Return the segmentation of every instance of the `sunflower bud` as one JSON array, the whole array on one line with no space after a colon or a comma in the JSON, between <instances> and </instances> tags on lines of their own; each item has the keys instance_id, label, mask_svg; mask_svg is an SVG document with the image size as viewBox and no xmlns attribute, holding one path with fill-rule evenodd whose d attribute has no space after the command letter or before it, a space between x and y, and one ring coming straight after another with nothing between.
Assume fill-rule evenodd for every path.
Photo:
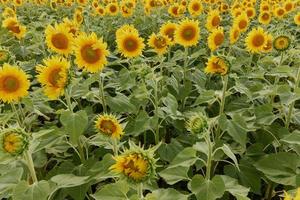
<instances>
[{"instance_id":1,"label":"sunflower bud","mask_svg":"<svg viewBox=\"0 0 300 200\"><path fill-rule=\"evenodd\" d=\"M194 134L201 135L202 135L204 131L208 128L207 118L201 113L199 113L194 115L187 120L186 126L187 130Z\"/></svg>"},{"instance_id":2,"label":"sunflower bud","mask_svg":"<svg viewBox=\"0 0 300 200\"><path fill-rule=\"evenodd\" d=\"M157 146L154 147L146 150L141 147L136 145L132 143L130 143L130 148L124 151L121 155L114 157L114 160L117 162L109 168L116 173L122 175L120 176L124 178L130 182L137 183L149 181L151 179L156 177L156 159L154 159L154 152L156 151L157 147Z\"/></svg>"},{"instance_id":3,"label":"sunflower bud","mask_svg":"<svg viewBox=\"0 0 300 200\"><path fill-rule=\"evenodd\" d=\"M291 39L287 36L285 35L281 35L277 37L274 40L273 44L274 48L278 51L284 51L288 49L291 43Z\"/></svg>"},{"instance_id":4,"label":"sunflower bud","mask_svg":"<svg viewBox=\"0 0 300 200\"><path fill-rule=\"evenodd\" d=\"M112 138L120 139L123 134L124 134L123 129L117 118L113 115L109 114L104 114L98 116L95 122L95 127L98 132L104 135L108 136Z\"/></svg>"},{"instance_id":5,"label":"sunflower bud","mask_svg":"<svg viewBox=\"0 0 300 200\"><path fill-rule=\"evenodd\" d=\"M18 129L7 129L0 133L0 149L4 152L9 154L13 156L16 156L22 154L27 148L28 144L28 140L27 136L22 130Z\"/></svg>"},{"instance_id":6,"label":"sunflower bud","mask_svg":"<svg viewBox=\"0 0 300 200\"><path fill-rule=\"evenodd\" d=\"M10 56L9 52L5 50L1 50L0 48L0 64L7 62Z\"/></svg>"}]
</instances>

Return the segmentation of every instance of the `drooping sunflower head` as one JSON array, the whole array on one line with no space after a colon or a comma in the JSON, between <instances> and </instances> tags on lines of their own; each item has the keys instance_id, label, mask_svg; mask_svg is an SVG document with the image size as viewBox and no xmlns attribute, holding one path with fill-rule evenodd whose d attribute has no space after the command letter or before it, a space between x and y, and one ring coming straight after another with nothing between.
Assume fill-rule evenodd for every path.
<instances>
[{"instance_id":1,"label":"drooping sunflower head","mask_svg":"<svg viewBox=\"0 0 300 200\"><path fill-rule=\"evenodd\" d=\"M114 16L118 15L119 11L119 7L117 3L116 2L113 2L109 3L106 7L106 11L109 15Z\"/></svg>"},{"instance_id":2,"label":"drooping sunflower head","mask_svg":"<svg viewBox=\"0 0 300 200\"><path fill-rule=\"evenodd\" d=\"M208 46L212 52L213 51L214 51L222 45L224 41L225 37L223 27L217 27L219 28L212 30L214 31L210 33L208 37Z\"/></svg>"},{"instance_id":3,"label":"drooping sunflower head","mask_svg":"<svg viewBox=\"0 0 300 200\"><path fill-rule=\"evenodd\" d=\"M259 28L255 28L250 31L247 36L245 40L246 46L246 48L249 52L254 53L260 53L267 44L266 32L260 27Z\"/></svg>"},{"instance_id":4,"label":"drooping sunflower head","mask_svg":"<svg viewBox=\"0 0 300 200\"><path fill-rule=\"evenodd\" d=\"M160 29L160 34L167 36L170 40L170 45L173 45L175 42L175 32L177 28L177 24L170 22L166 22L168 23L163 24Z\"/></svg>"},{"instance_id":5,"label":"drooping sunflower head","mask_svg":"<svg viewBox=\"0 0 300 200\"><path fill-rule=\"evenodd\" d=\"M195 17L199 16L202 12L203 11L203 7L201 1L199 0L191 0L188 6L188 10L191 16Z\"/></svg>"},{"instance_id":6,"label":"drooping sunflower head","mask_svg":"<svg viewBox=\"0 0 300 200\"><path fill-rule=\"evenodd\" d=\"M37 73L38 71L37 80L42 84L44 91L45 95L50 99L53 100L57 99L60 96L64 94L64 90L68 82L68 70L70 66L69 62L64 58L62 57L57 56L53 56L53 57L46 59L44 59L44 62L45 66L40 65L36 67Z\"/></svg>"},{"instance_id":7,"label":"drooping sunflower head","mask_svg":"<svg viewBox=\"0 0 300 200\"><path fill-rule=\"evenodd\" d=\"M12 66L8 64L5 63L1 69L0 67L0 99L1 101L11 103L9 102L19 101L20 99L28 94L28 90L30 86L30 83L25 72L17 67L18 66Z\"/></svg>"},{"instance_id":8,"label":"drooping sunflower head","mask_svg":"<svg viewBox=\"0 0 300 200\"><path fill-rule=\"evenodd\" d=\"M261 12L258 19L261 24L265 24L266 25L270 23L272 19L272 16L270 12Z\"/></svg>"},{"instance_id":9,"label":"drooping sunflower head","mask_svg":"<svg viewBox=\"0 0 300 200\"><path fill-rule=\"evenodd\" d=\"M10 55L9 51L1 49L0 50L0 64L4 63L8 61L10 57Z\"/></svg>"},{"instance_id":10,"label":"drooping sunflower head","mask_svg":"<svg viewBox=\"0 0 300 200\"><path fill-rule=\"evenodd\" d=\"M300 12L298 12L294 17L294 21L296 25L300 26Z\"/></svg>"},{"instance_id":11,"label":"drooping sunflower head","mask_svg":"<svg viewBox=\"0 0 300 200\"><path fill-rule=\"evenodd\" d=\"M87 35L86 33L82 33L81 35L77 37L75 41L76 45L74 47L75 54L76 58L75 62L78 66L79 68L89 72L94 73L101 71L107 63L107 56L109 55L109 51L107 49L107 43L104 42L102 38L98 39L96 34L94 33Z\"/></svg>"},{"instance_id":12,"label":"drooping sunflower head","mask_svg":"<svg viewBox=\"0 0 300 200\"><path fill-rule=\"evenodd\" d=\"M273 48L273 36L271 34L267 34L266 37L267 42L265 46L263 48L263 52L266 53L271 52Z\"/></svg>"},{"instance_id":13,"label":"drooping sunflower head","mask_svg":"<svg viewBox=\"0 0 300 200\"><path fill-rule=\"evenodd\" d=\"M168 49L168 46L170 42L170 40L167 36L159 34L152 33L148 40L148 45L154 49L156 53L160 55L166 53Z\"/></svg>"},{"instance_id":14,"label":"drooping sunflower head","mask_svg":"<svg viewBox=\"0 0 300 200\"><path fill-rule=\"evenodd\" d=\"M128 58L131 58L136 57L141 55L143 50L145 46L144 41L144 39L139 36L138 32L132 31L125 31L127 32L122 32L122 34L118 34L116 39L117 41L117 47L120 53L124 56Z\"/></svg>"},{"instance_id":15,"label":"drooping sunflower head","mask_svg":"<svg viewBox=\"0 0 300 200\"><path fill-rule=\"evenodd\" d=\"M134 143L130 142L130 148L124 151L121 155L114 157L115 163L115 164L110 167L111 170L130 182L135 183L145 182L150 180L156 177L156 163L157 161L154 157L154 153L158 147L155 147L145 150L141 147L135 145Z\"/></svg>"},{"instance_id":16,"label":"drooping sunflower head","mask_svg":"<svg viewBox=\"0 0 300 200\"><path fill-rule=\"evenodd\" d=\"M222 18L221 17L219 11L215 10L212 10L208 13L206 21L206 26L207 30L211 31L215 29L220 26Z\"/></svg>"},{"instance_id":17,"label":"drooping sunflower head","mask_svg":"<svg viewBox=\"0 0 300 200\"><path fill-rule=\"evenodd\" d=\"M215 74L226 75L228 73L229 69L229 64L225 59L218 56L211 56L208 60L207 64L206 65L205 72L211 74Z\"/></svg>"},{"instance_id":18,"label":"drooping sunflower head","mask_svg":"<svg viewBox=\"0 0 300 200\"><path fill-rule=\"evenodd\" d=\"M201 136L203 133L208 127L207 117L201 113L197 113L195 114L194 114L190 117L189 118L186 122L186 126L187 130L193 134Z\"/></svg>"},{"instance_id":19,"label":"drooping sunflower head","mask_svg":"<svg viewBox=\"0 0 300 200\"><path fill-rule=\"evenodd\" d=\"M184 19L186 20L182 20L178 26L175 32L175 42L185 47L193 46L197 44L200 38L200 33L199 22L196 20Z\"/></svg>"},{"instance_id":20,"label":"drooping sunflower head","mask_svg":"<svg viewBox=\"0 0 300 200\"><path fill-rule=\"evenodd\" d=\"M245 13L241 13L239 16L234 19L233 26L237 26L239 28L240 32L245 32L247 29L249 25L249 20L246 14Z\"/></svg>"},{"instance_id":21,"label":"drooping sunflower head","mask_svg":"<svg viewBox=\"0 0 300 200\"><path fill-rule=\"evenodd\" d=\"M238 27L237 26L233 26L230 30L230 44L235 44L237 41L240 35L240 31Z\"/></svg>"},{"instance_id":22,"label":"drooping sunflower head","mask_svg":"<svg viewBox=\"0 0 300 200\"><path fill-rule=\"evenodd\" d=\"M64 18L63 21L63 23L62 23L64 27L65 27L70 30L68 32L72 34L74 39L76 37L80 34L80 25L79 25L73 20L67 19L69 18Z\"/></svg>"},{"instance_id":23,"label":"drooping sunflower head","mask_svg":"<svg viewBox=\"0 0 300 200\"><path fill-rule=\"evenodd\" d=\"M286 35L281 35L279 36L278 36L274 39L273 44L274 48L278 51L284 51L288 49L291 43L291 41L290 37L289 37Z\"/></svg>"},{"instance_id":24,"label":"drooping sunflower head","mask_svg":"<svg viewBox=\"0 0 300 200\"><path fill-rule=\"evenodd\" d=\"M0 151L2 151L4 153L9 154L12 156L16 156L20 155L27 149L28 145L28 137L24 131L20 129L14 128L7 128L9 129L0 130Z\"/></svg>"},{"instance_id":25,"label":"drooping sunflower head","mask_svg":"<svg viewBox=\"0 0 300 200\"><path fill-rule=\"evenodd\" d=\"M71 53L72 52L73 40L73 35L69 31L64 25L65 24L61 24L57 25L57 24L54 26L48 25L45 31L46 37L46 43L48 47L49 48L53 51L57 53L67 55Z\"/></svg>"},{"instance_id":26,"label":"drooping sunflower head","mask_svg":"<svg viewBox=\"0 0 300 200\"><path fill-rule=\"evenodd\" d=\"M17 39L22 39L25 35L26 31L26 27L21 25L15 17L11 17L4 19L2 23L2 27L7 28L7 30L13 34Z\"/></svg>"},{"instance_id":27,"label":"drooping sunflower head","mask_svg":"<svg viewBox=\"0 0 300 200\"><path fill-rule=\"evenodd\" d=\"M74 12L73 19L78 25L82 24L84 19L83 14L84 13L80 10L77 10Z\"/></svg>"},{"instance_id":28,"label":"drooping sunflower head","mask_svg":"<svg viewBox=\"0 0 300 200\"><path fill-rule=\"evenodd\" d=\"M117 139L120 139L121 137L124 133L123 129L117 118L114 115L110 114L104 114L98 116L95 122L95 127L98 132L106 136Z\"/></svg>"}]
</instances>

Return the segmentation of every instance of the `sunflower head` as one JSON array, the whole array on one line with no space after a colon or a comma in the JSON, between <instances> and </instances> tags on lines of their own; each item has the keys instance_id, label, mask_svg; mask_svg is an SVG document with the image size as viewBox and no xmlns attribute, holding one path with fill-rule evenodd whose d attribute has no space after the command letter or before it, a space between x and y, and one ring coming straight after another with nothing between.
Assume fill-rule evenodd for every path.
<instances>
[{"instance_id":1,"label":"sunflower head","mask_svg":"<svg viewBox=\"0 0 300 200\"><path fill-rule=\"evenodd\" d=\"M208 127L207 117L201 113L197 113L193 115L187 120L186 125L187 130L191 132L193 134L201 136Z\"/></svg>"},{"instance_id":2,"label":"sunflower head","mask_svg":"<svg viewBox=\"0 0 300 200\"><path fill-rule=\"evenodd\" d=\"M279 7L279 6L275 8L273 12L274 12L274 16L279 19L281 19L285 16L286 12L284 8L283 7Z\"/></svg>"},{"instance_id":3,"label":"sunflower head","mask_svg":"<svg viewBox=\"0 0 300 200\"><path fill-rule=\"evenodd\" d=\"M188 10L191 16L192 15L194 17L196 17L200 15L202 13L203 9L203 8L202 4L200 0L191 0L188 6Z\"/></svg>"},{"instance_id":4,"label":"sunflower head","mask_svg":"<svg viewBox=\"0 0 300 200\"><path fill-rule=\"evenodd\" d=\"M4 50L0 49L0 64L4 63L8 61L10 57L10 53L6 50Z\"/></svg>"},{"instance_id":5,"label":"sunflower head","mask_svg":"<svg viewBox=\"0 0 300 200\"><path fill-rule=\"evenodd\" d=\"M294 17L294 21L296 25L300 26L300 12L298 12Z\"/></svg>"},{"instance_id":6,"label":"sunflower head","mask_svg":"<svg viewBox=\"0 0 300 200\"><path fill-rule=\"evenodd\" d=\"M156 53L160 55L166 53L168 49L168 46L170 42L170 40L167 36L159 34L152 33L148 40L148 45L154 49Z\"/></svg>"},{"instance_id":7,"label":"sunflower head","mask_svg":"<svg viewBox=\"0 0 300 200\"><path fill-rule=\"evenodd\" d=\"M274 48L278 51L284 51L288 49L291 43L291 41L290 37L289 37L286 35L281 35L279 36L278 36L274 39L273 44Z\"/></svg>"},{"instance_id":8,"label":"sunflower head","mask_svg":"<svg viewBox=\"0 0 300 200\"><path fill-rule=\"evenodd\" d=\"M211 31L215 29L220 26L221 22L221 19L219 11L215 10L212 10L208 13L206 21L206 26L207 30Z\"/></svg>"},{"instance_id":9,"label":"sunflower head","mask_svg":"<svg viewBox=\"0 0 300 200\"><path fill-rule=\"evenodd\" d=\"M76 38L75 42L76 44L74 48L76 59L75 61L79 68L89 72L94 73L101 71L108 62L106 57L109 55L109 51L107 49L107 43L104 42L102 38L98 39L96 34L94 33L87 35L86 33L82 33L81 35Z\"/></svg>"},{"instance_id":10,"label":"sunflower head","mask_svg":"<svg viewBox=\"0 0 300 200\"><path fill-rule=\"evenodd\" d=\"M114 172L118 174L123 178L130 182L135 183L145 182L150 180L156 177L156 164L157 160L154 157L154 153L158 147L158 146L153 147L146 150L141 147L134 144L134 143L130 142L130 148L124 151L121 155L114 157L115 162L116 163L109 168Z\"/></svg>"},{"instance_id":11,"label":"sunflower head","mask_svg":"<svg viewBox=\"0 0 300 200\"><path fill-rule=\"evenodd\" d=\"M26 31L26 27L21 25L15 17L11 17L4 19L2 23L2 27L6 28L9 32L10 32L18 39L22 39L25 35Z\"/></svg>"},{"instance_id":12,"label":"sunflower head","mask_svg":"<svg viewBox=\"0 0 300 200\"><path fill-rule=\"evenodd\" d=\"M120 139L121 137L124 133L123 129L117 118L114 115L110 114L104 114L98 116L95 122L95 127L98 132L106 136L113 138Z\"/></svg>"},{"instance_id":13,"label":"sunflower head","mask_svg":"<svg viewBox=\"0 0 300 200\"><path fill-rule=\"evenodd\" d=\"M273 36L271 34L267 34L266 38L267 42L265 46L263 47L263 51L264 53L268 53L268 52L272 51L273 47Z\"/></svg>"},{"instance_id":14,"label":"sunflower head","mask_svg":"<svg viewBox=\"0 0 300 200\"><path fill-rule=\"evenodd\" d=\"M119 7L117 3L116 2L113 2L109 3L106 7L106 11L109 15L114 16L118 15L119 11Z\"/></svg>"},{"instance_id":15,"label":"sunflower head","mask_svg":"<svg viewBox=\"0 0 300 200\"><path fill-rule=\"evenodd\" d=\"M188 47L193 46L197 44L200 38L200 33L199 22L196 20L184 19L186 20L182 20L178 26L175 32L175 42L185 47Z\"/></svg>"},{"instance_id":16,"label":"sunflower head","mask_svg":"<svg viewBox=\"0 0 300 200\"><path fill-rule=\"evenodd\" d=\"M218 56L213 56L209 58L207 63L206 65L205 72L211 74L215 74L226 75L228 72L230 67L229 66L229 62L223 58Z\"/></svg>"},{"instance_id":17,"label":"sunflower head","mask_svg":"<svg viewBox=\"0 0 300 200\"><path fill-rule=\"evenodd\" d=\"M232 44L236 43L240 35L240 31L238 27L237 26L233 26L230 30L230 34L229 32L230 36L230 44Z\"/></svg>"},{"instance_id":18,"label":"sunflower head","mask_svg":"<svg viewBox=\"0 0 300 200\"><path fill-rule=\"evenodd\" d=\"M240 32L245 32L247 29L249 25L249 20L246 14L245 13L241 13L239 16L234 19L233 25L239 28Z\"/></svg>"},{"instance_id":19,"label":"sunflower head","mask_svg":"<svg viewBox=\"0 0 300 200\"><path fill-rule=\"evenodd\" d=\"M272 16L270 12L261 12L258 19L261 24L265 24L266 25L270 23L272 19Z\"/></svg>"},{"instance_id":20,"label":"sunflower head","mask_svg":"<svg viewBox=\"0 0 300 200\"><path fill-rule=\"evenodd\" d=\"M247 36L245 40L247 50L251 52L252 53L260 53L267 44L267 34L260 26L259 28L255 28L250 31Z\"/></svg>"},{"instance_id":21,"label":"sunflower head","mask_svg":"<svg viewBox=\"0 0 300 200\"><path fill-rule=\"evenodd\" d=\"M218 28L212 31L208 37L208 46L212 52L213 51L214 51L221 46L224 41L225 37L223 27L218 27Z\"/></svg>"},{"instance_id":22,"label":"sunflower head","mask_svg":"<svg viewBox=\"0 0 300 200\"><path fill-rule=\"evenodd\" d=\"M170 40L170 45L173 45L175 42L175 32L177 28L177 24L170 22L166 22L168 23L163 24L160 29L160 34L167 36Z\"/></svg>"},{"instance_id":23,"label":"sunflower head","mask_svg":"<svg viewBox=\"0 0 300 200\"><path fill-rule=\"evenodd\" d=\"M11 17L16 18L16 13L12 8L8 7L6 7L3 12L2 14L3 18L7 18Z\"/></svg>"},{"instance_id":24,"label":"sunflower head","mask_svg":"<svg viewBox=\"0 0 300 200\"><path fill-rule=\"evenodd\" d=\"M0 151L11 155L12 156L16 156L20 155L27 149L28 145L28 136L24 132L23 130L14 128L15 129L5 129L0 131Z\"/></svg>"}]
</instances>

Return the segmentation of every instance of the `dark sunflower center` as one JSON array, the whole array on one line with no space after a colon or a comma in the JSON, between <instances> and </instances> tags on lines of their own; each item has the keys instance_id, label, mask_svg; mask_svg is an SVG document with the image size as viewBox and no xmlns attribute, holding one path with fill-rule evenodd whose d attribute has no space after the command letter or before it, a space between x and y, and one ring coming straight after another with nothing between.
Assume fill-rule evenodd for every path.
<instances>
[{"instance_id":1,"label":"dark sunflower center","mask_svg":"<svg viewBox=\"0 0 300 200\"><path fill-rule=\"evenodd\" d=\"M192 27L188 27L184 29L183 32L183 38L186 40L190 40L194 39L196 32L194 28Z\"/></svg>"},{"instance_id":2,"label":"dark sunflower center","mask_svg":"<svg viewBox=\"0 0 300 200\"><path fill-rule=\"evenodd\" d=\"M255 47L259 47L263 45L265 41L265 39L263 35L259 34L257 35L253 38L253 44Z\"/></svg>"},{"instance_id":3,"label":"dark sunflower center","mask_svg":"<svg viewBox=\"0 0 300 200\"><path fill-rule=\"evenodd\" d=\"M12 22L12 23L8 25L8 30L9 30L15 33L20 33L21 32L20 28L18 24L14 22Z\"/></svg>"},{"instance_id":4,"label":"dark sunflower center","mask_svg":"<svg viewBox=\"0 0 300 200\"><path fill-rule=\"evenodd\" d=\"M235 30L233 35L235 40L237 37L238 39L239 33L239 31Z\"/></svg>"},{"instance_id":5,"label":"dark sunflower center","mask_svg":"<svg viewBox=\"0 0 300 200\"><path fill-rule=\"evenodd\" d=\"M252 10L247 10L247 15L248 17L252 17L254 13L253 12Z\"/></svg>"},{"instance_id":6,"label":"dark sunflower center","mask_svg":"<svg viewBox=\"0 0 300 200\"><path fill-rule=\"evenodd\" d=\"M60 73L61 70L59 69L54 69L49 75L49 81L51 84L51 85L55 87L56 85L57 87L58 81L59 81L61 77L59 73Z\"/></svg>"},{"instance_id":7,"label":"dark sunflower center","mask_svg":"<svg viewBox=\"0 0 300 200\"><path fill-rule=\"evenodd\" d=\"M247 26L247 21L245 20L241 20L239 23L239 28L242 29L246 28Z\"/></svg>"},{"instance_id":8,"label":"dark sunflower center","mask_svg":"<svg viewBox=\"0 0 300 200\"><path fill-rule=\"evenodd\" d=\"M279 9L277 12L278 15L281 16L284 14L284 10L283 9Z\"/></svg>"},{"instance_id":9,"label":"dark sunflower center","mask_svg":"<svg viewBox=\"0 0 300 200\"><path fill-rule=\"evenodd\" d=\"M223 43L224 39L224 35L221 33L220 33L216 34L216 36L214 37L214 41L215 45L219 46L220 45Z\"/></svg>"},{"instance_id":10,"label":"dark sunflower center","mask_svg":"<svg viewBox=\"0 0 300 200\"><path fill-rule=\"evenodd\" d=\"M100 127L101 131L102 131L107 134L111 134L116 131L116 127L114 123L110 120L103 120L100 125Z\"/></svg>"},{"instance_id":11,"label":"dark sunflower center","mask_svg":"<svg viewBox=\"0 0 300 200\"><path fill-rule=\"evenodd\" d=\"M51 39L51 41L54 47L56 47L58 49L67 49L68 47L69 42L67 36L61 33L56 33L58 34L54 34Z\"/></svg>"},{"instance_id":12,"label":"dark sunflower center","mask_svg":"<svg viewBox=\"0 0 300 200\"><path fill-rule=\"evenodd\" d=\"M158 37L159 38L155 38L154 43L155 47L159 49L161 49L167 46L166 41L164 38Z\"/></svg>"},{"instance_id":13,"label":"dark sunflower center","mask_svg":"<svg viewBox=\"0 0 300 200\"><path fill-rule=\"evenodd\" d=\"M292 9L292 4L286 4L285 8L288 12L289 11Z\"/></svg>"},{"instance_id":14,"label":"dark sunflower center","mask_svg":"<svg viewBox=\"0 0 300 200\"><path fill-rule=\"evenodd\" d=\"M215 27L219 26L220 22L220 18L218 16L214 16L216 17L213 17L212 21L212 25Z\"/></svg>"},{"instance_id":15,"label":"dark sunflower center","mask_svg":"<svg viewBox=\"0 0 300 200\"><path fill-rule=\"evenodd\" d=\"M13 92L17 91L19 87L19 83L18 79L12 76L9 76L5 77L2 84L3 84L3 89L7 92Z\"/></svg>"},{"instance_id":16,"label":"dark sunflower center","mask_svg":"<svg viewBox=\"0 0 300 200\"><path fill-rule=\"evenodd\" d=\"M198 11L200 8L199 4L195 3L196 4L193 4L192 8L194 11Z\"/></svg>"},{"instance_id":17,"label":"dark sunflower center","mask_svg":"<svg viewBox=\"0 0 300 200\"><path fill-rule=\"evenodd\" d=\"M269 18L269 14L265 13L262 15L262 17L264 20L268 20Z\"/></svg>"},{"instance_id":18,"label":"dark sunflower center","mask_svg":"<svg viewBox=\"0 0 300 200\"><path fill-rule=\"evenodd\" d=\"M101 57L101 53L100 49L94 49L91 45L88 45L84 46L81 50L81 54L85 62L86 61L88 63L93 64L97 62L100 58Z\"/></svg>"},{"instance_id":19,"label":"dark sunflower center","mask_svg":"<svg viewBox=\"0 0 300 200\"><path fill-rule=\"evenodd\" d=\"M126 38L124 42L124 46L126 50L131 52L137 50L138 46L137 40L133 38L129 38L131 37L127 38Z\"/></svg>"},{"instance_id":20,"label":"dark sunflower center","mask_svg":"<svg viewBox=\"0 0 300 200\"><path fill-rule=\"evenodd\" d=\"M170 29L166 30L165 34L173 41L174 39L174 35L175 29L173 28L168 28Z\"/></svg>"}]
</instances>

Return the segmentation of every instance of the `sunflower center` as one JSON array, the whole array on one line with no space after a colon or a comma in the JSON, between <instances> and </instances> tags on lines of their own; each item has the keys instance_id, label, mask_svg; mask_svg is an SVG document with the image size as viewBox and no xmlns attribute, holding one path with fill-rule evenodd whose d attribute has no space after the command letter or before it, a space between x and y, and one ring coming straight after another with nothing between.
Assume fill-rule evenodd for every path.
<instances>
[{"instance_id":1,"label":"sunflower center","mask_svg":"<svg viewBox=\"0 0 300 200\"><path fill-rule=\"evenodd\" d=\"M2 83L3 85L3 89L8 92L14 92L18 90L19 86L19 82L17 78L12 76L9 76L5 77Z\"/></svg>"},{"instance_id":2,"label":"sunflower center","mask_svg":"<svg viewBox=\"0 0 300 200\"><path fill-rule=\"evenodd\" d=\"M214 38L214 43L218 46L222 44L224 40L224 34L220 33L217 33Z\"/></svg>"},{"instance_id":3,"label":"sunflower center","mask_svg":"<svg viewBox=\"0 0 300 200\"><path fill-rule=\"evenodd\" d=\"M174 36L175 28L170 28L166 30L165 33L172 41L174 40Z\"/></svg>"},{"instance_id":4,"label":"sunflower center","mask_svg":"<svg viewBox=\"0 0 300 200\"><path fill-rule=\"evenodd\" d=\"M137 50L138 46L138 43L136 39L129 37L125 39L124 43L124 47L125 47L127 51L133 52L133 51Z\"/></svg>"},{"instance_id":5,"label":"sunflower center","mask_svg":"<svg viewBox=\"0 0 300 200\"><path fill-rule=\"evenodd\" d=\"M81 54L84 60L89 63L91 64L95 63L99 60L101 56L101 52L100 49L95 49L91 46L93 45L88 45L84 46L81 50Z\"/></svg>"},{"instance_id":6,"label":"sunflower center","mask_svg":"<svg viewBox=\"0 0 300 200\"><path fill-rule=\"evenodd\" d=\"M155 37L154 43L155 47L159 49L161 49L167 46L166 41L164 38L160 37L156 38Z\"/></svg>"},{"instance_id":7,"label":"sunflower center","mask_svg":"<svg viewBox=\"0 0 300 200\"><path fill-rule=\"evenodd\" d=\"M178 7L173 7L172 9L172 13L175 15L178 15Z\"/></svg>"},{"instance_id":8,"label":"sunflower center","mask_svg":"<svg viewBox=\"0 0 300 200\"><path fill-rule=\"evenodd\" d=\"M100 127L101 131L102 131L107 134L111 134L115 132L116 131L116 127L114 123L110 120L103 120L100 125Z\"/></svg>"},{"instance_id":9,"label":"sunflower center","mask_svg":"<svg viewBox=\"0 0 300 200\"><path fill-rule=\"evenodd\" d=\"M16 22L12 22L12 23L8 25L8 30L9 30L15 33L20 33L21 31L19 26Z\"/></svg>"},{"instance_id":10,"label":"sunflower center","mask_svg":"<svg viewBox=\"0 0 300 200\"><path fill-rule=\"evenodd\" d=\"M223 66L218 63L220 61L215 61L217 62L213 62L212 65L213 69L217 72L223 73L224 71L225 73L225 69L222 67Z\"/></svg>"},{"instance_id":11,"label":"sunflower center","mask_svg":"<svg viewBox=\"0 0 300 200\"><path fill-rule=\"evenodd\" d=\"M263 6L262 10L264 11L268 11L269 10L269 6L265 5L267 6Z\"/></svg>"},{"instance_id":12,"label":"sunflower center","mask_svg":"<svg viewBox=\"0 0 300 200\"><path fill-rule=\"evenodd\" d=\"M246 28L247 26L247 21L245 20L241 20L238 24L239 28L242 29Z\"/></svg>"},{"instance_id":13,"label":"sunflower center","mask_svg":"<svg viewBox=\"0 0 300 200\"><path fill-rule=\"evenodd\" d=\"M285 11L290 11L292 8L293 7L292 4L286 4L285 9L287 10Z\"/></svg>"},{"instance_id":14,"label":"sunflower center","mask_svg":"<svg viewBox=\"0 0 300 200\"><path fill-rule=\"evenodd\" d=\"M215 27L219 26L220 22L220 18L218 16L214 16L216 17L213 17L212 21L212 25Z\"/></svg>"},{"instance_id":15,"label":"sunflower center","mask_svg":"<svg viewBox=\"0 0 300 200\"><path fill-rule=\"evenodd\" d=\"M265 13L262 15L262 19L264 20L268 20L269 18L269 14Z\"/></svg>"},{"instance_id":16,"label":"sunflower center","mask_svg":"<svg viewBox=\"0 0 300 200\"><path fill-rule=\"evenodd\" d=\"M265 41L265 39L263 35L257 34L259 35L256 35L253 39L253 44L255 47L259 47L263 45Z\"/></svg>"},{"instance_id":17,"label":"sunflower center","mask_svg":"<svg viewBox=\"0 0 300 200\"><path fill-rule=\"evenodd\" d=\"M191 40L195 37L196 33L195 29L192 27L186 27L183 31L183 38L186 40Z\"/></svg>"},{"instance_id":18,"label":"sunflower center","mask_svg":"<svg viewBox=\"0 0 300 200\"><path fill-rule=\"evenodd\" d=\"M237 30L235 30L233 35L235 40L237 37L238 39L239 33L239 31Z\"/></svg>"},{"instance_id":19,"label":"sunflower center","mask_svg":"<svg viewBox=\"0 0 300 200\"><path fill-rule=\"evenodd\" d=\"M278 15L281 16L284 14L284 10L283 9L279 9L277 12Z\"/></svg>"},{"instance_id":20,"label":"sunflower center","mask_svg":"<svg viewBox=\"0 0 300 200\"><path fill-rule=\"evenodd\" d=\"M285 45L285 41L284 40L280 40L279 43L280 46L284 46Z\"/></svg>"},{"instance_id":21,"label":"sunflower center","mask_svg":"<svg viewBox=\"0 0 300 200\"><path fill-rule=\"evenodd\" d=\"M199 4L195 3L197 4L193 4L192 8L194 11L198 11L200 8Z\"/></svg>"},{"instance_id":22,"label":"sunflower center","mask_svg":"<svg viewBox=\"0 0 300 200\"><path fill-rule=\"evenodd\" d=\"M58 82L59 81L61 77L59 73L60 73L61 70L59 69L54 69L54 71L53 69L49 75L49 82L52 86L56 87L54 86L57 86Z\"/></svg>"},{"instance_id":23,"label":"sunflower center","mask_svg":"<svg viewBox=\"0 0 300 200\"><path fill-rule=\"evenodd\" d=\"M110 7L110 11L113 13L117 11L117 9L115 5L111 5Z\"/></svg>"},{"instance_id":24,"label":"sunflower center","mask_svg":"<svg viewBox=\"0 0 300 200\"><path fill-rule=\"evenodd\" d=\"M54 34L51 39L51 41L54 47L56 47L58 49L67 49L68 47L69 42L67 36L62 33L56 33L58 34Z\"/></svg>"},{"instance_id":25,"label":"sunflower center","mask_svg":"<svg viewBox=\"0 0 300 200\"><path fill-rule=\"evenodd\" d=\"M254 14L253 10L247 10L247 12L246 12L248 17L252 17Z\"/></svg>"}]
</instances>

